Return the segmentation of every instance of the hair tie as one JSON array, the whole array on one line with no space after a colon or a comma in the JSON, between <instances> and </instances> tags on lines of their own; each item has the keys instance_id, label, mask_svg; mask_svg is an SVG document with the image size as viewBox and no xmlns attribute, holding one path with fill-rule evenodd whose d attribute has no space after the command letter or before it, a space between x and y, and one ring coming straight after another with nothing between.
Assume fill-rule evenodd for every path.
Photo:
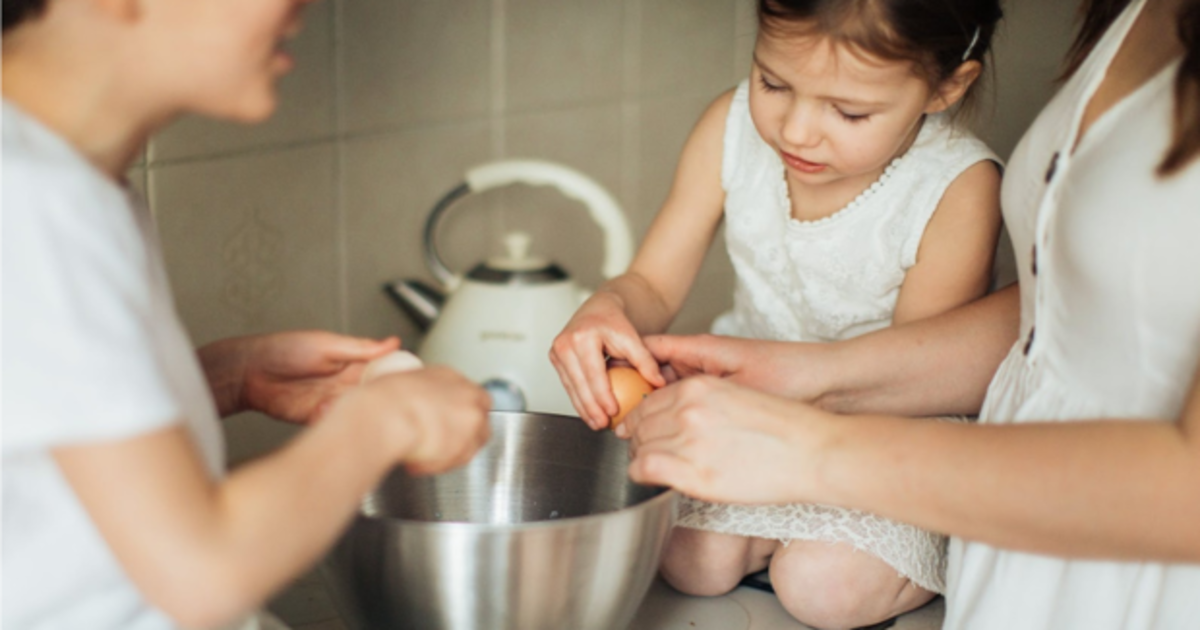
<instances>
[{"instance_id":1,"label":"hair tie","mask_svg":"<svg viewBox=\"0 0 1200 630\"><path fill-rule=\"evenodd\" d=\"M965 62L970 58L971 54L979 39L981 30L979 25L977 25L972 38L967 48L962 57L962 61Z\"/></svg>"}]
</instances>

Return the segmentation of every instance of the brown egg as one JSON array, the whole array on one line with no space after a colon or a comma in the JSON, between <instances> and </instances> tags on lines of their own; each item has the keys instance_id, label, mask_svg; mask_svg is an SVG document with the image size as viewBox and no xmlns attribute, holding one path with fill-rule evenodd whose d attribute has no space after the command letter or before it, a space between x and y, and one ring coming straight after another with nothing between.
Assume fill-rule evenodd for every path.
<instances>
[{"instance_id":1,"label":"brown egg","mask_svg":"<svg viewBox=\"0 0 1200 630\"><path fill-rule=\"evenodd\" d=\"M614 428L624 421L625 417L635 407L655 388L641 376L637 370L631 367L619 366L608 369L608 374L613 393L619 405L619 412L611 419L610 428Z\"/></svg>"}]
</instances>

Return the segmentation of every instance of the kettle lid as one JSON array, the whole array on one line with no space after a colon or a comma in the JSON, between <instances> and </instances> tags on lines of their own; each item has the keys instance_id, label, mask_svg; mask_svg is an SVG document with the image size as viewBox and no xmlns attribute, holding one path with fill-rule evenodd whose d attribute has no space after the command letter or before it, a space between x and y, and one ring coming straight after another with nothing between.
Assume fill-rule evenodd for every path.
<instances>
[{"instance_id":1,"label":"kettle lid","mask_svg":"<svg viewBox=\"0 0 1200 630\"><path fill-rule=\"evenodd\" d=\"M503 240L506 254L497 257L493 257L471 269L465 277L472 280L496 284L538 284L563 281L569 278L565 270L543 258L533 256L529 253L531 238L528 233L519 231L505 233Z\"/></svg>"}]
</instances>

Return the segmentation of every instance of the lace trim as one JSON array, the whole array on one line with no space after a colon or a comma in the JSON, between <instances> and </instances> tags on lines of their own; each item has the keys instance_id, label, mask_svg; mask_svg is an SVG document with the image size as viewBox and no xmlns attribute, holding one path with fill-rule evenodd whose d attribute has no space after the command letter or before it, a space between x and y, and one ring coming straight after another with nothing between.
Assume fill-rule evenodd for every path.
<instances>
[{"instance_id":1,"label":"lace trim","mask_svg":"<svg viewBox=\"0 0 1200 630\"><path fill-rule=\"evenodd\" d=\"M783 173L778 190L783 206L788 212L789 228L811 229L842 220L847 216L851 216L879 191L891 178L907 155L906 153L893 159L885 168L878 178L841 209L828 216L813 220L799 220L790 215L792 206L786 180L786 169Z\"/></svg>"}]
</instances>

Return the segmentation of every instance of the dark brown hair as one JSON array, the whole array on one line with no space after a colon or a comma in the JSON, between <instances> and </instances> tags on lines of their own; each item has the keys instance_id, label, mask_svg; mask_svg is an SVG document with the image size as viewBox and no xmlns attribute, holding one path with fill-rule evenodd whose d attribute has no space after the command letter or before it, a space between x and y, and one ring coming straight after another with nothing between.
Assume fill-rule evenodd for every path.
<instances>
[{"instance_id":1,"label":"dark brown hair","mask_svg":"<svg viewBox=\"0 0 1200 630\"><path fill-rule=\"evenodd\" d=\"M41 14L45 9L47 0L3 0L2 7L2 30L6 31L27 19Z\"/></svg>"},{"instance_id":2,"label":"dark brown hair","mask_svg":"<svg viewBox=\"0 0 1200 630\"><path fill-rule=\"evenodd\" d=\"M759 31L772 35L785 36L816 32L880 58L913 62L918 73L934 88L951 76L964 61L974 60L984 64L996 26L1003 14L999 0L758 0ZM963 98L964 105L968 104L976 90L974 85Z\"/></svg>"},{"instance_id":3,"label":"dark brown hair","mask_svg":"<svg viewBox=\"0 0 1200 630\"><path fill-rule=\"evenodd\" d=\"M1200 155L1200 0L1188 0L1179 14L1177 35L1185 48L1185 53L1177 74L1174 87L1173 142L1157 168L1158 175L1165 176L1176 173ZM1062 79L1069 78L1082 64L1104 33L1128 6L1132 0L1085 0L1081 8L1082 22L1079 33L1069 52Z\"/></svg>"}]
</instances>

